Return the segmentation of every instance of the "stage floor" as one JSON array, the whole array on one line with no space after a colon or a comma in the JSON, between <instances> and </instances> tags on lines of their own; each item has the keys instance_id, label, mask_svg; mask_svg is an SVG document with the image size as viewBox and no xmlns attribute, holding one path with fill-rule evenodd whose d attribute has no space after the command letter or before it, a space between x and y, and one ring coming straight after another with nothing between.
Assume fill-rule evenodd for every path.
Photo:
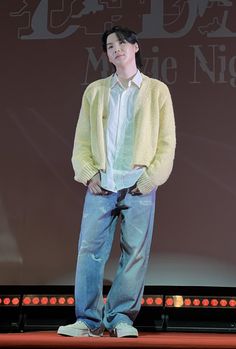
<instances>
[{"instance_id":1,"label":"stage floor","mask_svg":"<svg viewBox=\"0 0 236 349\"><path fill-rule=\"evenodd\" d=\"M10 334L2 333L0 335L0 348L83 348L163 348L175 348L182 349L186 348L190 349L200 348L205 349L209 348L213 349L220 348L228 349L229 348L236 348L236 334L234 333L225 334L213 333L190 333L158 332L154 333L144 332L137 338L112 338L106 334L100 338L85 337L75 338L60 336L54 331L39 331L35 332L13 333Z\"/></svg>"}]
</instances>

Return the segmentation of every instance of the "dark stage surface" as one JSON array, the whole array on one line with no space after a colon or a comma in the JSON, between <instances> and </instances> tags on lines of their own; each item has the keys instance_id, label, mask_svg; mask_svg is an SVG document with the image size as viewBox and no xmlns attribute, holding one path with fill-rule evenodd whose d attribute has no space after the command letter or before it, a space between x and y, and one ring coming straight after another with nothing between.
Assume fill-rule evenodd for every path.
<instances>
[{"instance_id":1,"label":"dark stage surface","mask_svg":"<svg viewBox=\"0 0 236 349\"><path fill-rule=\"evenodd\" d=\"M191 349L200 348L236 348L236 334L194 333L159 333L141 332L139 338L112 338L105 334L105 336L100 338L85 337L77 338L58 336L55 331L39 331L37 332L14 333L10 334L0 334L0 347L3 348L82 348L160 348L187 348Z\"/></svg>"}]
</instances>

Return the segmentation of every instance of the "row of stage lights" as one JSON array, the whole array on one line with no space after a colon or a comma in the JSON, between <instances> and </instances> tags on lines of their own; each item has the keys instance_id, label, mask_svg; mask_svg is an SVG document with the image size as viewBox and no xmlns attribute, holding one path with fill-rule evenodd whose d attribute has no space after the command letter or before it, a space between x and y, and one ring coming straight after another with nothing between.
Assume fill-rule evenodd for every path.
<instances>
[{"instance_id":1,"label":"row of stage lights","mask_svg":"<svg viewBox=\"0 0 236 349\"><path fill-rule=\"evenodd\" d=\"M172 295L168 296L154 295L145 295L141 302L142 306L161 307L166 306L164 307L187 308L236 308L236 297L203 297L205 296L198 297L190 296ZM0 307L3 306L74 306L75 301L73 296L69 295L26 295L22 296L14 295L2 295L0 298ZM106 302L106 298L104 298L104 303Z\"/></svg>"}]
</instances>

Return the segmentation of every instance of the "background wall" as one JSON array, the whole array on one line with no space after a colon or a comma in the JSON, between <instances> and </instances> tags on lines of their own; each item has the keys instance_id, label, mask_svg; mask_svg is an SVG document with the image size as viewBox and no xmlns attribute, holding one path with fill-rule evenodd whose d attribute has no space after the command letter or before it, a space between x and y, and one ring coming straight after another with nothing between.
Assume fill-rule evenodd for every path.
<instances>
[{"instance_id":1,"label":"background wall","mask_svg":"<svg viewBox=\"0 0 236 349\"><path fill-rule=\"evenodd\" d=\"M0 133L0 284L60 284L73 284L77 251L77 245L85 187L74 181L71 160L73 141L83 91L91 81L111 74L111 69L101 49L100 37L103 31L114 25L129 26L138 33L144 62L143 73L163 81L169 86L174 103L177 131L177 145L175 165L170 180L158 190L155 225L151 258L146 283L150 285L181 285L236 286L235 222L236 172L236 127L235 108L236 86L236 3L232 1L213 1L109 0L88 1L70 0L1 0L0 38L1 42L0 116L1 120ZM106 269L106 282L110 283L114 274L119 254L119 234L117 234L111 258Z\"/></svg>"}]
</instances>

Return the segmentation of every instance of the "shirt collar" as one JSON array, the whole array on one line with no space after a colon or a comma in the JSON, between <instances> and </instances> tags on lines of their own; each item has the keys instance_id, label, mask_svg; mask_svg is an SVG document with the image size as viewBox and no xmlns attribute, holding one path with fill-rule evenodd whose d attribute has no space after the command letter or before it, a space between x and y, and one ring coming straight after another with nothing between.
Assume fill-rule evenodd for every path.
<instances>
[{"instance_id":1,"label":"shirt collar","mask_svg":"<svg viewBox=\"0 0 236 349\"><path fill-rule=\"evenodd\" d=\"M140 71L138 69L137 72L133 78L134 79L130 80L130 84L133 83L139 88L141 87L142 80L142 76ZM120 84L118 77L116 73L114 73L112 77L111 84L111 88L112 88L118 83Z\"/></svg>"}]
</instances>

